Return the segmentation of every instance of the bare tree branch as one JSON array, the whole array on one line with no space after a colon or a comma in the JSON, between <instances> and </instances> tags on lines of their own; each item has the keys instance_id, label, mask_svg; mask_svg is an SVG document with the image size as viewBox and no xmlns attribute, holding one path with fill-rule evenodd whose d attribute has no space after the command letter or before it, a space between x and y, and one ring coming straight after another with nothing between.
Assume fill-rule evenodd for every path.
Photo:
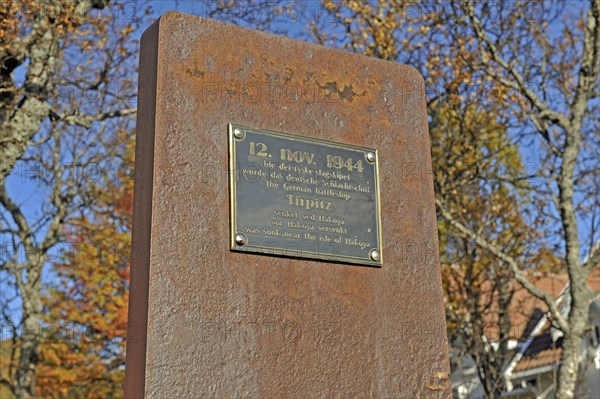
<instances>
[{"instance_id":1,"label":"bare tree branch","mask_svg":"<svg viewBox=\"0 0 600 399\"><path fill-rule=\"evenodd\" d=\"M52 22L52 12L39 12L36 16L30 32L23 41L20 52L12 57L3 58L3 65L10 59L12 69L24 61L26 48L29 61L24 86L24 95L17 107L11 110L7 106L0 107L0 151L3 155L3 160L0 164L0 184L3 184L5 178L25 151L30 141L39 130L42 122L50 115L51 107L48 101L49 94L47 88L57 68L58 50L58 38ZM93 8L102 9L108 4L108 0L81 0L76 4L72 22L74 27L84 22L83 17ZM10 74L3 73L3 80L9 78Z\"/></svg>"},{"instance_id":2,"label":"bare tree branch","mask_svg":"<svg viewBox=\"0 0 600 399\"><path fill-rule=\"evenodd\" d=\"M77 125L84 127L89 128L91 127L92 123L97 122L103 121L107 119L126 116L135 114L137 110L134 108L128 108L126 109L118 110L110 112L106 112L98 114L92 115L72 114L70 115L60 115L51 110L50 115L52 120L58 121L62 121L72 126Z\"/></svg>"},{"instance_id":3,"label":"bare tree branch","mask_svg":"<svg viewBox=\"0 0 600 399\"><path fill-rule=\"evenodd\" d=\"M499 259L505 262L510 268L515 279L520 284L533 295L544 302L548 307L553 317L557 322L563 332L568 333L569 329L569 325L562 315L556 302L553 297L540 290L525 277L516 260L505 253L494 244L487 241L480 235L477 234L463 224L457 221L445 207L442 201L436 197L436 204L440 213L444 219L459 231L467 236L475 242L482 248L487 250Z\"/></svg>"},{"instance_id":4,"label":"bare tree branch","mask_svg":"<svg viewBox=\"0 0 600 399\"><path fill-rule=\"evenodd\" d=\"M470 20L470 24L476 37L485 44L486 49L496 63L509 73L513 80L506 79L493 72L488 63L482 63L484 72L504 86L510 88L523 95L537 112L537 117L543 120L547 120L553 123L557 124L565 129L569 127L569 121L561 114L550 109L546 102L541 99L528 85L524 78L516 68L502 57L493 40L486 34L481 22L475 13L475 7L473 2L464 1L463 4L466 10ZM543 128L539 131L546 131Z\"/></svg>"}]
</instances>

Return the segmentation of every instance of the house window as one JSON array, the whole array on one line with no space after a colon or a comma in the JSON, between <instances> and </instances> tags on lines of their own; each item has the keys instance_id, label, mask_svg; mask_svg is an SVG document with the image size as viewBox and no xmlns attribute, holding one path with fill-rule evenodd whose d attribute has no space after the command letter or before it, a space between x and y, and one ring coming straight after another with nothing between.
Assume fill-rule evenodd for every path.
<instances>
[{"instance_id":1,"label":"house window","mask_svg":"<svg viewBox=\"0 0 600 399\"><path fill-rule=\"evenodd\" d=\"M535 378L527 380L527 385L533 387L537 387L538 383L537 378Z\"/></svg>"},{"instance_id":2,"label":"house window","mask_svg":"<svg viewBox=\"0 0 600 399\"><path fill-rule=\"evenodd\" d=\"M600 342L600 326L595 326L593 327L592 338L592 345L594 346L598 346Z\"/></svg>"},{"instance_id":3,"label":"house window","mask_svg":"<svg viewBox=\"0 0 600 399\"><path fill-rule=\"evenodd\" d=\"M523 380L521 382L521 387L525 389L529 387L533 387L533 388L537 387L537 379L535 378L531 378L533 379Z\"/></svg>"}]
</instances>

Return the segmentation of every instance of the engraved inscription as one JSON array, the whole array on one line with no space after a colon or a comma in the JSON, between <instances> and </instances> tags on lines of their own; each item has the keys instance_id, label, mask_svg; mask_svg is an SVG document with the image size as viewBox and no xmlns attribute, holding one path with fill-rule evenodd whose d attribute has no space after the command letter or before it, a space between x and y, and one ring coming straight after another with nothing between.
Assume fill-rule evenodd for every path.
<instances>
[{"instance_id":1,"label":"engraved inscription","mask_svg":"<svg viewBox=\"0 0 600 399\"><path fill-rule=\"evenodd\" d=\"M329 260L375 266L382 266L379 206L379 194L376 150L362 147L275 132L260 130L229 124L231 183L231 246L233 250Z\"/></svg>"}]
</instances>

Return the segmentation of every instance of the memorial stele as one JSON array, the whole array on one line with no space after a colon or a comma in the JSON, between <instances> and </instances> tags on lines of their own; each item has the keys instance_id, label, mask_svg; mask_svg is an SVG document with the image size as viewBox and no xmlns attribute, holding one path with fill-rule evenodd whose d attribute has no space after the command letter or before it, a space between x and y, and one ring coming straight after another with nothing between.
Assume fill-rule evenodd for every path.
<instances>
[{"instance_id":1,"label":"memorial stele","mask_svg":"<svg viewBox=\"0 0 600 399\"><path fill-rule=\"evenodd\" d=\"M264 398L450 398L449 363L440 269L424 83L414 68L175 12L167 12L142 35L140 56L131 277L125 389L126 398L212 398L235 397Z\"/></svg>"}]
</instances>

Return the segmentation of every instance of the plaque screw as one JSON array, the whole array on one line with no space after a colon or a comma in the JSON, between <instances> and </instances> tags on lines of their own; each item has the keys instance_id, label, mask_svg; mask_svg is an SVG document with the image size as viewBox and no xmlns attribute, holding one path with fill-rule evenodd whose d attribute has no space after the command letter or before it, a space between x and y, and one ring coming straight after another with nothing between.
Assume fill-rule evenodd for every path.
<instances>
[{"instance_id":1,"label":"plaque screw","mask_svg":"<svg viewBox=\"0 0 600 399\"><path fill-rule=\"evenodd\" d=\"M235 236L235 241L237 245L243 246L246 242L246 236L242 233L237 233Z\"/></svg>"},{"instance_id":2,"label":"plaque screw","mask_svg":"<svg viewBox=\"0 0 600 399\"><path fill-rule=\"evenodd\" d=\"M235 138L241 140L245 137L244 133L241 129L237 128L235 128L233 132Z\"/></svg>"},{"instance_id":3,"label":"plaque screw","mask_svg":"<svg viewBox=\"0 0 600 399\"><path fill-rule=\"evenodd\" d=\"M372 260L377 261L381 260L380 259L380 252L376 249L372 249L370 252L370 256Z\"/></svg>"},{"instance_id":4,"label":"plaque screw","mask_svg":"<svg viewBox=\"0 0 600 399\"><path fill-rule=\"evenodd\" d=\"M375 162L376 156L375 158L375 153L371 152L368 152L366 155L366 159L371 163Z\"/></svg>"}]
</instances>

